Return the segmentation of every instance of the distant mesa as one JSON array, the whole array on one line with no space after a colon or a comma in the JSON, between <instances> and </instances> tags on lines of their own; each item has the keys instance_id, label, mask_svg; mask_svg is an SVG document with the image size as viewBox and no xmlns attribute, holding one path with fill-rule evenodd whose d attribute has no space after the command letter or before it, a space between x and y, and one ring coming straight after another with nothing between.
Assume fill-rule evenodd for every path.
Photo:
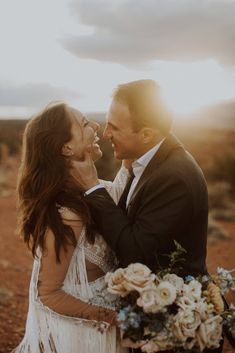
<instances>
[{"instance_id":1,"label":"distant mesa","mask_svg":"<svg viewBox=\"0 0 235 353\"><path fill-rule=\"evenodd\" d=\"M194 124L204 127L219 128L227 129L231 130L235 130L235 100L228 100L230 101L225 101L218 104L207 107L199 111L191 116L188 120Z\"/></svg>"}]
</instances>

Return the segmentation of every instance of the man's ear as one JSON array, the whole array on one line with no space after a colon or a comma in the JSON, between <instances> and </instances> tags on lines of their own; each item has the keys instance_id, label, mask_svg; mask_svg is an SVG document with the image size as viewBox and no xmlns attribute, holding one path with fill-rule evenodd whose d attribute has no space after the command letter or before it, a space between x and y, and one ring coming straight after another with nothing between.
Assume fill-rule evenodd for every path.
<instances>
[{"instance_id":1,"label":"man's ear","mask_svg":"<svg viewBox=\"0 0 235 353\"><path fill-rule=\"evenodd\" d=\"M148 144L148 143L152 142L155 136L155 131L151 128L145 127L141 129L141 137L142 141L144 144Z\"/></svg>"},{"instance_id":2,"label":"man's ear","mask_svg":"<svg viewBox=\"0 0 235 353\"><path fill-rule=\"evenodd\" d=\"M61 152L62 155L68 157L74 155L74 153L70 145L66 144L64 145L63 146Z\"/></svg>"}]
</instances>

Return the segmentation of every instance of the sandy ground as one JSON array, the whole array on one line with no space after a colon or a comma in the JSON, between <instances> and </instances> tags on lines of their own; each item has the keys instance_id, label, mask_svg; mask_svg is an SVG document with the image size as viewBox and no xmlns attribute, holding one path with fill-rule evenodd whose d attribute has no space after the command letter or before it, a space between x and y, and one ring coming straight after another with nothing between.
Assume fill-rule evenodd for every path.
<instances>
[{"instance_id":1,"label":"sandy ground","mask_svg":"<svg viewBox=\"0 0 235 353\"><path fill-rule=\"evenodd\" d=\"M15 198L13 193L0 198L0 353L5 353L10 352L19 343L22 338L24 333L26 316L28 304L28 287L31 273L32 259L30 254L22 240L17 236L15 231L16 227L16 221ZM210 271L214 272L217 265L230 269L235 267L235 224L231 223L222 223L230 236L227 240L222 240L210 241L208 247L208 266ZM231 353L235 351L225 341L224 353ZM229 301L235 302L235 296L230 296Z\"/></svg>"}]
</instances>

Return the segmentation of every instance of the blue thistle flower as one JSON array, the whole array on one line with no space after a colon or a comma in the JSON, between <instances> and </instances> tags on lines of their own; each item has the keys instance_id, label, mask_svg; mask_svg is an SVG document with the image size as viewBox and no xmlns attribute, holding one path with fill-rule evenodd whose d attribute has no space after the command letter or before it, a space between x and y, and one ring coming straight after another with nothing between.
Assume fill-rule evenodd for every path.
<instances>
[{"instance_id":1,"label":"blue thistle flower","mask_svg":"<svg viewBox=\"0 0 235 353\"><path fill-rule=\"evenodd\" d=\"M185 278L185 282L189 282L195 279L193 276L189 275L188 274Z\"/></svg>"},{"instance_id":2,"label":"blue thistle flower","mask_svg":"<svg viewBox=\"0 0 235 353\"><path fill-rule=\"evenodd\" d=\"M127 317L127 313L122 309L121 309L118 314L117 317L117 319L120 323L125 321Z\"/></svg>"}]
</instances>

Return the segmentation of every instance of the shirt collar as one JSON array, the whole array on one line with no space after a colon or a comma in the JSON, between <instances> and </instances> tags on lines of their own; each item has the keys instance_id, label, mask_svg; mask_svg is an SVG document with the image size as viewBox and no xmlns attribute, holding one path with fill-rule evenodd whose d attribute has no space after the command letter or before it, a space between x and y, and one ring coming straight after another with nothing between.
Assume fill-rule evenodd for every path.
<instances>
[{"instance_id":1,"label":"shirt collar","mask_svg":"<svg viewBox=\"0 0 235 353\"><path fill-rule=\"evenodd\" d=\"M141 166L146 167L152 158L158 150L165 139L164 137L163 139L152 148L143 155L140 158L133 162L132 167L134 168L138 166Z\"/></svg>"}]
</instances>

